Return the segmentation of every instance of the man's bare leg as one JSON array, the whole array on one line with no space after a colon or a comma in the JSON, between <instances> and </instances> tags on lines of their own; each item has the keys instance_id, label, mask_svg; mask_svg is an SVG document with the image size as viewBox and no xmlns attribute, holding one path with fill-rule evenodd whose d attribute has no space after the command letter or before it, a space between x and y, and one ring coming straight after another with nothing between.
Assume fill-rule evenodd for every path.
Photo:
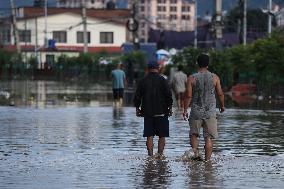
<instances>
[{"instance_id":1,"label":"man's bare leg","mask_svg":"<svg viewBox=\"0 0 284 189\"><path fill-rule=\"evenodd\" d=\"M165 144L165 137L159 137L158 144L158 154L161 155L162 155L164 150Z\"/></svg>"},{"instance_id":2,"label":"man's bare leg","mask_svg":"<svg viewBox=\"0 0 284 189\"><path fill-rule=\"evenodd\" d=\"M205 148L204 146L205 150L205 161L207 161L211 159L212 151L213 147L213 143L211 138L210 137L206 137L205 140Z\"/></svg>"},{"instance_id":3,"label":"man's bare leg","mask_svg":"<svg viewBox=\"0 0 284 189\"><path fill-rule=\"evenodd\" d=\"M149 136L151 137L147 137L146 146L147 146L148 154L149 156L153 156L153 136Z\"/></svg>"},{"instance_id":4,"label":"man's bare leg","mask_svg":"<svg viewBox=\"0 0 284 189\"><path fill-rule=\"evenodd\" d=\"M123 99L121 98L119 98L119 106L122 106L123 102Z\"/></svg>"},{"instance_id":5,"label":"man's bare leg","mask_svg":"<svg viewBox=\"0 0 284 189\"><path fill-rule=\"evenodd\" d=\"M193 133L190 137L190 142L192 149L194 153L194 157L199 157L199 152L198 148L199 144L198 136L194 134Z\"/></svg>"}]
</instances>

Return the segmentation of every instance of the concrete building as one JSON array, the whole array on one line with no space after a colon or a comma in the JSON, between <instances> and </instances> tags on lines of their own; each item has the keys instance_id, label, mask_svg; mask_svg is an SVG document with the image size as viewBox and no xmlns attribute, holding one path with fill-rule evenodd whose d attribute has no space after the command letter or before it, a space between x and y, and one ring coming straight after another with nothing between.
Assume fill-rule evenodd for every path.
<instances>
[{"instance_id":1,"label":"concrete building","mask_svg":"<svg viewBox=\"0 0 284 189\"><path fill-rule=\"evenodd\" d=\"M139 31L140 39L143 41L148 41L149 35L148 37L148 32L150 28L157 29L169 30L174 31L193 31L194 29L195 9L195 5L194 1L182 0L140 0L136 2L138 6L137 11L140 27ZM128 7L132 9L132 6L135 1L133 0L128 0Z\"/></svg>"},{"instance_id":2,"label":"concrete building","mask_svg":"<svg viewBox=\"0 0 284 189\"><path fill-rule=\"evenodd\" d=\"M282 27L284 27L284 8L280 9L276 14L275 13L276 17L277 26Z\"/></svg>"},{"instance_id":3,"label":"concrete building","mask_svg":"<svg viewBox=\"0 0 284 189\"><path fill-rule=\"evenodd\" d=\"M86 4L86 8L90 8L101 9L106 8L107 3L110 1L112 1L114 3L117 1L115 0L85 0ZM62 8L77 8L81 7L82 0L57 0L57 7Z\"/></svg>"},{"instance_id":4,"label":"concrete building","mask_svg":"<svg viewBox=\"0 0 284 189\"><path fill-rule=\"evenodd\" d=\"M83 26L82 22L81 9L49 8L47 17L44 16L44 9L32 7L23 7L18 10L17 27L18 27L20 42L22 53L26 59L30 57L37 57L42 68L44 63L51 63L55 61L57 57L63 54L70 56L77 56L83 52L84 43L83 36ZM88 52L94 53L104 51L112 53L120 53L122 44L128 41L126 23L130 15L130 11L125 9L123 10L107 10L87 9L87 26ZM4 49L13 51L15 48L15 44L12 23L6 20L6 22L2 22L2 26L0 28L1 37L0 42ZM51 42L55 43L55 48L46 45L45 42L46 37ZM45 31L45 22L47 26L47 31Z\"/></svg>"}]
</instances>

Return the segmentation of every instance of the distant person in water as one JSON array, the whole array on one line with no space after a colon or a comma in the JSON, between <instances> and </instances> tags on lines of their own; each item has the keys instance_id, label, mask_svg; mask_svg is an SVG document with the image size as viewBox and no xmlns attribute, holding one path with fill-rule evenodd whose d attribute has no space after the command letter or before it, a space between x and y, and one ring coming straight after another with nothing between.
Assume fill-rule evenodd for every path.
<instances>
[{"instance_id":1,"label":"distant person in water","mask_svg":"<svg viewBox=\"0 0 284 189\"><path fill-rule=\"evenodd\" d=\"M143 136L147 138L146 144L149 156L153 156L153 140L154 136L159 136L158 145L158 156L162 158L165 145L165 137L169 137L169 122L168 117L171 116L173 102L172 97L171 91L167 81L164 77L159 74L159 65L156 61L152 61L147 64L148 72L142 80L138 84L134 97L134 104L136 108L136 115L139 117L144 117L144 131Z\"/></svg>"},{"instance_id":2,"label":"distant person in water","mask_svg":"<svg viewBox=\"0 0 284 189\"><path fill-rule=\"evenodd\" d=\"M111 74L112 78L112 87L113 91L114 105L117 106L122 106L123 101L124 89L126 87L127 83L125 72L122 69L122 65L123 64L119 63L116 69L112 70Z\"/></svg>"},{"instance_id":3,"label":"distant person in water","mask_svg":"<svg viewBox=\"0 0 284 189\"><path fill-rule=\"evenodd\" d=\"M216 100L215 93L217 94L220 103L220 107L219 109L221 113L225 111L224 102L224 95L221 86L219 77L215 74L208 71L209 59L209 55L205 54L198 55L197 62L199 67L198 72L194 74L189 76L187 80L187 85L185 95L185 102L183 114L185 120L189 118L190 130L189 137L190 135L190 143L194 153L194 159L200 159L199 153L198 149L199 143L198 139L200 135L200 128L203 127L203 135L205 143L205 161L209 161L211 158L213 146L213 140L218 137L217 127L216 110ZM188 115L187 110L191 103L191 107L190 116Z\"/></svg>"},{"instance_id":4,"label":"distant person in water","mask_svg":"<svg viewBox=\"0 0 284 189\"><path fill-rule=\"evenodd\" d=\"M171 82L172 88L175 95L177 106L179 110L182 110L184 106L184 93L186 88L187 76L183 71L183 67L182 65L178 65L178 70L174 75Z\"/></svg>"}]
</instances>

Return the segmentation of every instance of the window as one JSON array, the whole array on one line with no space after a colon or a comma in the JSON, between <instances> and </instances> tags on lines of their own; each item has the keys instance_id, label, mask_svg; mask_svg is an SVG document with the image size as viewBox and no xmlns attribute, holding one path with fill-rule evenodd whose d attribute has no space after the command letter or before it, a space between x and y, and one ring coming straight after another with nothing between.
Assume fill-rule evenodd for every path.
<instances>
[{"instance_id":1,"label":"window","mask_svg":"<svg viewBox=\"0 0 284 189\"><path fill-rule=\"evenodd\" d=\"M171 6L170 9L171 12L176 12L177 11L177 7L175 6Z\"/></svg>"},{"instance_id":2,"label":"window","mask_svg":"<svg viewBox=\"0 0 284 189\"><path fill-rule=\"evenodd\" d=\"M166 10L166 7L164 6L158 6L158 11L163 12L167 11Z\"/></svg>"},{"instance_id":3,"label":"window","mask_svg":"<svg viewBox=\"0 0 284 189\"><path fill-rule=\"evenodd\" d=\"M140 9L141 12L144 12L145 11L145 7L143 6L141 6Z\"/></svg>"},{"instance_id":4,"label":"window","mask_svg":"<svg viewBox=\"0 0 284 189\"><path fill-rule=\"evenodd\" d=\"M84 32L78 31L77 34L77 43L84 43ZM89 44L91 40L90 41L91 36L90 38L90 32L87 32L87 40Z\"/></svg>"},{"instance_id":5,"label":"window","mask_svg":"<svg viewBox=\"0 0 284 189\"><path fill-rule=\"evenodd\" d=\"M177 0L170 0L171 5L172 4L176 4L177 2Z\"/></svg>"},{"instance_id":6,"label":"window","mask_svg":"<svg viewBox=\"0 0 284 189\"><path fill-rule=\"evenodd\" d=\"M54 64L55 62L55 56L50 54L46 54L46 62L47 66L51 68Z\"/></svg>"},{"instance_id":7,"label":"window","mask_svg":"<svg viewBox=\"0 0 284 189\"><path fill-rule=\"evenodd\" d=\"M172 20L176 20L177 19L177 15L170 15L170 19Z\"/></svg>"},{"instance_id":8,"label":"window","mask_svg":"<svg viewBox=\"0 0 284 189\"><path fill-rule=\"evenodd\" d=\"M100 32L100 43L113 43L113 32Z\"/></svg>"},{"instance_id":9,"label":"window","mask_svg":"<svg viewBox=\"0 0 284 189\"><path fill-rule=\"evenodd\" d=\"M166 15L162 14L158 14L158 19L166 19Z\"/></svg>"},{"instance_id":10,"label":"window","mask_svg":"<svg viewBox=\"0 0 284 189\"><path fill-rule=\"evenodd\" d=\"M61 43L66 43L67 41L67 32L65 31L53 31L53 38L56 42Z\"/></svg>"},{"instance_id":11,"label":"window","mask_svg":"<svg viewBox=\"0 0 284 189\"><path fill-rule=\"evenodd\" d=\"M166 3L166 0L158 0L158 2L159 4L164 3Z\"/></svg>"},{"instance_id":12,"label":"window","mask_svg":"<svg viewBox=\"0 0 284 189\"><path fill-rule=\"evenodd\" d=\"M11 41L11 34L9 29L5 29L1 31L1 39L0 39L4 44L12 42Z\"/></svg>"},{"instance_id":13,"label":"window","mask_svg":"<svg viewBox=\"0 0 284 189\"><path fill-rule=\"evenodd\" d=\"M190 20L190 15L182 15L182 20Z\"/></svg>"},{"instance_id":14,"label":"window","mask_svg":"<svg viewBox=\"0 0 284 189\"><path fill-rule=\"evenodd\" d=\"M31 42L31 30L19 30L19 38L20 42Z\"/></svg>"},{"instance_id":15,"label":"window","mask_svg":"<svg viewBox=\"0 0 284 189\"><path fill-rule=\"evenodd\" d=\"M190 12L191 9L190 8L192 7L188 6L182 6L182 12Z\"/></svg>"},{"instance_id":16,"label":"window","mask_svg":"<svg viewBox=\"0 0 284 189\"><path fill-rule=\"evenodd\" d=\"M91 3L94 4L95 2L95 0L91 0Z\"/></svg>"}]
</instances>

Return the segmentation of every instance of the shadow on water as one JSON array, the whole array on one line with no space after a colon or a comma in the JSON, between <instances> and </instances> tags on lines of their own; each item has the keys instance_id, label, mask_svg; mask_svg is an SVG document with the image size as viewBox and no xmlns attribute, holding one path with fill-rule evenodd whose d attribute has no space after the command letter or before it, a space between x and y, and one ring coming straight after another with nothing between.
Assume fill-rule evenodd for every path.
<instances>
[{"instance_id":1,"label":"shadow on water","mask_svg":"<svg viewBox=\"0 0 284 189\"><path fill-rule=\"evenodd\" d=\"M94 84L84 85L69 85L61 83L49 82L14 81L0 83L1 88L8 93L2 93L2 105L9 105L12 101L14 106L0 106L0 188L37 188L41 186L46 189L63 188L216 188L282 188L284 184L284 144L283 140L284 132L284 110L260 110L233 108L228 108L224 114L218 115L219 129L219 137L215 142L212 162L183 161L182 157L190 148L188 138L188 123L183 120L180 112L174 109L174 116L170 117L170 137L166 139L165 160L151 159L146 156L145 138L142 137L143 129L143 119L135 117L135 109L130 106L133 93L127 90L124 107L112 107L112 94L109 87ZM203 143L200 139L200 150L204 157ZM157 137L154 137L155 153L157 149Z\"/></svg>"}]
</instances>

